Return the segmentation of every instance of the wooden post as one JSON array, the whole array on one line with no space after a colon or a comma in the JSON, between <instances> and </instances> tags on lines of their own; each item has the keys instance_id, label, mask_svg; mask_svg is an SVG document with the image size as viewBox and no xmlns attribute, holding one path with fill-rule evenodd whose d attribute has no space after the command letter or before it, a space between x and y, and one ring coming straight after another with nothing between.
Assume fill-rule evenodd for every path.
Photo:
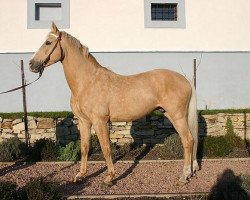
<instances>
[{"instance_id":1,"label":"wooden post","mask_svg":"<svg viewBox=\"0 0 250 200\"><path fill-rule=\"evenodd\" d=\"M26 88L24 87L22 88L23 100L23 105L24 117L25 133L25 142L28 147L30 144L28 128L27 112L26 94ZM21 72L22 82L22 86L24 86L26 84L24 71L24 67L23 60L21 60Z\"/></svg>"},{"instance_id":2,"label":"wooden post","mask_svg":"<svg viewBox=\"0 0 250 200\"><path fill-rule=\"evenodd\" d=\"M195 89L196 87L196 74L197 68L196 63L196 59L194 59L193 71L194 83Z\"/></svg>"}]
</instances>

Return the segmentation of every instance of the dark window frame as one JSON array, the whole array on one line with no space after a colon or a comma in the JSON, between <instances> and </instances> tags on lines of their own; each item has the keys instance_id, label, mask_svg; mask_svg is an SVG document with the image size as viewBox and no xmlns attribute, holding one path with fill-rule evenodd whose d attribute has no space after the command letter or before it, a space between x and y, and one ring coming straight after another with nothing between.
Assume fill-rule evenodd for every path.
<instances>
[{"instance_id":1,"label":"dark window frame","mask_svg":"<svg viewBox=\"0 0 250 200\"><path fill-rule=\"evenodd\" d=\"M176 3L151 3L151 20L154 21L177 21L178 19L178 4Z\"/></svg>"},{"instance_id":2,"label":"dark window frame","mask_svg":"<svg viewBox=\"0 0 250 200\"><path fill-rule=\"evenodd\" d=\"M45 7L59 8L62 9L62 3L55 3L51 2L53 3L35 3L35 20L38 21L40 20L40 8Z\"/></svg>"}]
</instances>

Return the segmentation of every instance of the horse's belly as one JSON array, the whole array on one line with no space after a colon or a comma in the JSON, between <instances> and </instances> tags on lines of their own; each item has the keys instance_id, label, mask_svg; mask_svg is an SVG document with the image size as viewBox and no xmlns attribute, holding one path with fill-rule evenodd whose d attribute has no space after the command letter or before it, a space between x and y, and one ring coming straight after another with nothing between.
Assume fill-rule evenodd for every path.
<instances>
[{"instance_id":1,"label":"horse's belly","mask_svg":"<svg viewBox=\"0 0 250 200\"><path fill-rule=\"evenodd\" d=\"M127 102L125 103L121 101L117 104L110 107L110 120L115 122L116 121L131 121L142 118L143 117L151 112L157 107L158 107L157 103L154 101L147 101L138 99L137 101L132 101L129 103Z\"/></svg>"}]
</instances>

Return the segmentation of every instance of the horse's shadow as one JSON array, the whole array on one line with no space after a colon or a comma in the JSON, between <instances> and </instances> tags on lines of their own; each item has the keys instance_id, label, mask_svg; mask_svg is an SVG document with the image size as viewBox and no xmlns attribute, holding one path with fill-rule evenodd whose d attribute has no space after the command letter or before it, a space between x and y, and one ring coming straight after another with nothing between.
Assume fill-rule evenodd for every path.
<instances>
[{"instance_id":1,"label":"horse's shadow","mask_svg":"<svg viewBox=\"0 0 250 200\"><path fill-rule=\"evenodd\" d=\"M139 163L139 161L143 159L150 151L154 146L155 145L146 145L146 147L142 150L144 151L141 151L139 155L136 156L133 164L124 172L118 177L117 178L113 180L113 184L115 184L119 181L125 178L130 174L131 174L136 167Z\"/></svg>"},{"instance_id":2,"label":"horse's shadow","mask_svg":"<svg viewBox=\"0 0 250 200\"><path fill-rule=\"evenodd\" d=\"M11 173L15 171L21 170L22 169L27 168L35 164L35 162L29 162L27 163L22 161L20 162L16 162L12 165L9 165L1 169L0 174L0 176L3 176L9 173Z\"/></svg>"}]
</instances>

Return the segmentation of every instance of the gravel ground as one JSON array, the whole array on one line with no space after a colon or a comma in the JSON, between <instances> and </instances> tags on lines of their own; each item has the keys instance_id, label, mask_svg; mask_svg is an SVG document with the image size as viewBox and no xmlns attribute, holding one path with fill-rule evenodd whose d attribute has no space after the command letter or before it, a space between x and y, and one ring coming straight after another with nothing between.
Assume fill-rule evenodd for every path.
<instances>
[{"instance_id":1,"label":"gravel ground","mask_svg":"<svg viewBox=\"0 0 250 200\"><path fill-rule=\"evenodd\" d=\"M201 163L201 169L196 176L191 179L190 183L182 187L175 186L182 170L182 161L159 162L143 163L115 163L116 177L113 187L107 188L103 187L101 184L105 177L107 172L105 165L100 163L94 164L88 164L88 173L83 182L76 184L72 183L72 179L79 169L79 164L40 164L0 165L0 181L14 181L21 187L25 185L31 178L42 176L49 180L57 182L60 184L60 190L67 195L90 195L113 194L140 194L153 193L157 194L162 193L182 193L205 192L209 192L215 188L221 181L230 181L239 182L239 176L245 174L250 174L250 159L244 160L206 160Z\"/></svg>"}]
</instances>

